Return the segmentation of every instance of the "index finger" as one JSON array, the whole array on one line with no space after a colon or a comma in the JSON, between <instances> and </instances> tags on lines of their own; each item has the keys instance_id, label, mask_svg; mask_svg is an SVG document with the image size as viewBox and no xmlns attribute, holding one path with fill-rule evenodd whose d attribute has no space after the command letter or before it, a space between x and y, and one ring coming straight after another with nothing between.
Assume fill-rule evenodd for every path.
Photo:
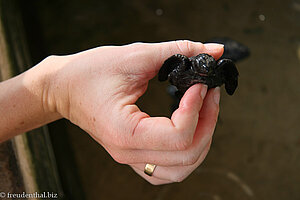
<instances>
[{"instance_id":1,"label":"index finger","mask_svg":"<svg viewBox=\"0 0 300 200\"><path fill-rule=\"evenodd\" d=\"M224 49L224 45L215 43L210 43L204 44L200 42L196 42L185 40L180 40L176 41L166 42L150 44L151 49L149 55L151 55L153 62L154 60L154 65L156 72L157 73L160 68L165 60L171 56L175 54L181 54L186 56L189 57L197 55L201 53L205 53L209 54L215 58L216 60L220 58L222 56Z\"/></svg>"}]
</instances>

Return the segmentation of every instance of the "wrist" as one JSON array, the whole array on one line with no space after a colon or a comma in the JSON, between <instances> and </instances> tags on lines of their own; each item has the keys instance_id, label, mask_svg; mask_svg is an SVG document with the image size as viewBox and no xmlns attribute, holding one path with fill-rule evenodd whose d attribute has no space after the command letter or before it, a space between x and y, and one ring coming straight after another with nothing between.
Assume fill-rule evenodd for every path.
<instances>
[{"instance_id":1,"label":"wrist","mask_svg":"<svg viewBox=\"0 0 300 200\"><path fill-rule=\"evenodd\" d=\"M44 119L47 123L61 118L62 117L59 113L57 109L57 100L55 88L53 84L54 80L53 80L56 76L56 71L60 64L59 61L58 56L49 56L38 64L29 70L24 73L23 81L25 88L29 90L39 101L38 103L41 109L40 114Z\"/></svg>"},{"instance_id":2,"label":"wrist","mask_svg":"<svg viewBox=\"0 0 300 200\"><path fill-rule=\"evenodd\" d=\"M56 115L60 118L64 117L65 118L70 119L69 113L70 105L70 99L69 90L71 86L72 81L70 77L72 77L71 74L74 73L70 64L74 58L71 54L67 56L50 56L45 59L40 63L39 63L37 67L41 74L42 79L41 82L42 87L41 96L43 107L46 113L50 113L52 115Z\"/></svg>"}]
</instances>

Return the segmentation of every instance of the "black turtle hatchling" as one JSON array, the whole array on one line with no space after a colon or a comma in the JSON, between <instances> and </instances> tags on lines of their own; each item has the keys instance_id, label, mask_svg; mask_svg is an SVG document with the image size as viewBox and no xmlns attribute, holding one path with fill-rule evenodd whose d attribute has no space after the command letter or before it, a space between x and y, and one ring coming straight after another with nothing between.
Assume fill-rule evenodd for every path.
<instances>
[{"instance_id":1,"label":"black turtle hatchling","mask_svg":"<svg viewBox=\"0 0 300 200\"><path fill-rule=\"evenodd\" d=\"M239 73L233 61L229 59L221 59L217 61L210 55L203 53L189 58L186 56L179 54L174 55L167 59L162 66L158 74L159 81L166 81L168 78L172 85L176 86L178 90L176 96L181 97L187 89L193 85L198 83L202 83L208 85L208 89L216 87L225 84L226 92L230 95L232 95L236 89L238 85L238 77Z\"/></svg>"}]
</instances>

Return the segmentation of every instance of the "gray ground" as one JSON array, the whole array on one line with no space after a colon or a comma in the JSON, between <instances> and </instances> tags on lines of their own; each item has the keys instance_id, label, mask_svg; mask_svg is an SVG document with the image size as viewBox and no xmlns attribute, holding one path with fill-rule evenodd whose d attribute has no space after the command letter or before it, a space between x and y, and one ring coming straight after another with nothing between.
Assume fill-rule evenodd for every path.
<instances>
[{"instance_id":1,"label":"gray ground","mask_svg":"<svg viewBox=\"0 0 300 200\"><path fill-rule=\"evenodd\" d=\"M68 131L84 191L87 199L189 199L239 200L248 199L300 199L300 89L299 85L300 81L300 0L274 1L241 1L237 0L201 1L192 0L182 1L176 0L90 1L78 1L56 1L46 4L45 1L36 2L44 42L48 54L66 54L101 45L112 44L123 44L139 41L152 42L179 39L188 39L198 41L204 41L216 36L225 36L233 38L249 46L252 56L238 64L240 75L239 87L233 96L228 96L223 88L220 109L220 116L211 150L203 164L186 180L181 183L162 186L152 186L136 175L129 167L115 163L105 151L85 133L75 126L69 126ZM144 96L139 102L140 108L154 116L163 115L170 115L169 110L170 98L161 87L163 84L153 80Z\"/></svg>"}]
</instances>

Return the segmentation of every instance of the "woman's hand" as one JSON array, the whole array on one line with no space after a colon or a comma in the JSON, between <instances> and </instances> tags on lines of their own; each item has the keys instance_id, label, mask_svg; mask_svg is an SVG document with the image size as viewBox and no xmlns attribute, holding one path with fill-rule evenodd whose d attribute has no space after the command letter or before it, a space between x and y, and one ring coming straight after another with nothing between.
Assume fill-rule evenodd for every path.
<instances>
[{"instance_id":1,"label":"woman's hand","mask_svg":"<svg viewBox=\"0 0 300 200\"><path fill-rule=\"evenodd\" d=\"M165 60L173 54L182 54L189 57L202 53L208 53L217 59L223 54L223 46L215 44L205 44L187 41L176 41L161 43L149 44L139 43L123 46L105 46L66 56L51 56L32 69L28 76L34 72L38 74L44 74L43 88L41 92L42 107L45 113L51 113L52 118L44 122L52 121L61 117L66 118L83 129L102 145L117 162L130 165L136 172L153 184L161 184L180 181L186 177L201 164L209 149L217 119L219 108L219 99L220 95L219 88L213 89L207 92L207 86L200 84L194 85L187 91L181 100L179 107L172 115L171 119L164 117L152 117L141 111L135 104L139 97L143 95L147 88L148 81L156 75ZM143 172L146 162L157 165L152 177L145 175Z\"/></svg>"},{"instance_id":2,"label":"woman's hand","mask_svg":"<svg viewBox=\"0 0 300 200\"><path fill-rule=\"evenodd\" d=\"M172 55L178 53L188 56L192 56L206 52L218 59L222 54L224 48L220 45L207 45L186 41L178 41L165 43L149 44L139 43L123 46L100 47L63 58L57 58L69 60L57 70L56 76L49 85L49 95L55 99L49 102L55 102L57 111L63 116L79 126L87 132L99 143L104 147L117 162L131 165L135 171L154 184L167 183L182 180L198 167L205 157L209 149L218 114L219 88L210 90L206 96L207 86L199 84L195 85L188 90L182 99L179 107L173 114L171 119L163 117L150 117L139 109L135 104L138 99L147 89L148 81L156 75L165 60ZM158 165L152 177L146 176L143 172L146 163Z\"/></svg>"}]
</instances>

